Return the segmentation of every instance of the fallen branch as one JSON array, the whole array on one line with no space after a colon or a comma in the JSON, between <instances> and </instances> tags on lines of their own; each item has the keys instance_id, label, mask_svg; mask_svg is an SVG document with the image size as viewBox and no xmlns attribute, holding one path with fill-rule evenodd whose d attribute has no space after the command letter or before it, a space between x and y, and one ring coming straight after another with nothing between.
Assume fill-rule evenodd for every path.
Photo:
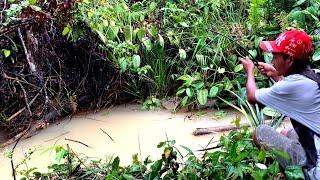
<instances>
[{"instance_id":1,"label":"fallen branch","mask_svg":"<svg viewBox=\"0 0 320 180\"><path fill-rule=\"evenodd\" d=\"M93 148L92 147L84 143L79 141L66 138L65 139L65 140L78 143L83 145L89 148Z\"/></svg>"},{"instance_id":2,"label":"fallen branch","mask_svg":"<svg viewBox=\"0 0 320 180\"><path fill-rule=\"evenodd\" d=\"M25 107L21 109L8 118L6 121L10 121L20 114L21 113L27 108ZM32 99L28 105L29 106L31 106L33 103L37 98L40 94L40 92L43 90L40 90L38 94Z\"/></svg>"},{"instance_id":3,"label":"fallen branch","mask_svg":"<svg viewBox=\"0 0 320 180\"><path fill-rule=\"evenodd\" d=\"M101 128L99 129L105 134L114 142L114 139L106 132Z\"/></svg>"},{"instance_id":4,"label":"fallen branch","mask_svg":"<svg viewBox=\"0 0 320 180\"><path fill-rule=\"evenodd\" d=\"M33 129L28 132L26 132L30 129L29 128L20 133L15 136L4 143L3 142L0 146L0 148L3 148L12 144L18 141L19 140L26 139L33 136L34 135L38 132L38 130L34 128L35 129ZM23 139L22 137L23 135Z\"/></svg>"},{"instance_id":5,"label":"fallen branch","mask_svg":"<svg viewBox=\"0 0 320 180\"><path fill-rule=\"evenodd\" d=\"M215 127L201 128L196 128L196 130L191 133L195 136L203 135L208 134L220 132L228 131L241 128L242 127L247 127L250 125L247 123L243 124L241 124L240 127L236 127L235 125L228 125Z\"/></svg>"}]
</instances>

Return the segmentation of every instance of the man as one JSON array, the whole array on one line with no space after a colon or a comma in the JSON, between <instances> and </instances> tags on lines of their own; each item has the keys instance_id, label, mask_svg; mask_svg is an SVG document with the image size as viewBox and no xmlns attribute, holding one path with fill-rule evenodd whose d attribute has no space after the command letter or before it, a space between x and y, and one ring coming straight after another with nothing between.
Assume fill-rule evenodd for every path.
<instances>
[{"instance_id":1,"label":"man","mask_svg":"<svg viewBox=\"0 0 320 180\"><path fill-rule=\"evenodd\" d=\"M290 117L294 130L285 130L280 134L270 127L266 125L262 125L256 128L254 135L254 141L259 145L271 151L276 150L280 150L286 153L290 157L277 156L280 165L284 168L289 165L299 165L303 166L306 179L320 179L320 85L320 77L308 66L310 62L310 57L313 52L313 47L311 38L303 31L295 30L290 30L279 35L275 41L262 41L259 46L263 50L267 52L272 52L273 56L272 65L264 63L259 63L258 69L264 74L277 81L274 85L268 88L257 89L254 77L254 63L248 58L239 58L247 74L247 83L246 85L248 101L252 103L260 103L275 109L286 116Z\"/></svg>"}]
</instances>

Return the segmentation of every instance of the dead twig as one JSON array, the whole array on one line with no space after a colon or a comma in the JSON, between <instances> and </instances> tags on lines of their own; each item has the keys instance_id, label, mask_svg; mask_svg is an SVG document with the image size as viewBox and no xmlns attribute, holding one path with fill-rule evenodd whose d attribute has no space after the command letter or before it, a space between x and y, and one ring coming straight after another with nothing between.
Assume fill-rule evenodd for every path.
<instances>
[{"instance_id":1,"label":"dead twig","mask_svg":"<svg viewBox=\"0 0 320 180\"><path fill-rule=\"evenodd\" d=\"M84 143L79 141L66 138L65 139L65 140L78 143L83 145L89 148L93 148L92 147Z\"/></svg>"},{"instance_id":2,"label":"dead twig","mask_svg":"<svg viewBox=\"0 0 320 180\"><path fill-rule=\"evenodd\" d=\"M30 118L32 115L32 113L29 105L28 100L27 94L25 89L19 81L16 82L20 85L20 86L23 92L24 96L27 109L29 113Z\"/></svg>"},{"instance_id":3,"label":"dead twig","mask_svg":"<svg viewBox=\"0 0 320 180\"><path fill-rule=\"evenodd\" d=\"M101 128L99 129L105 134L114 142L115 142L113 138L106 132Z\"/></svg>"},{"instance_id":4,"label":"dead twig","mask_svg":"<svg viewBox=\"0 0 320 180\"><path fill-rule=\"evenodd\" d=\"M22 132L21 136L18 138L15 144L12 149L11 164L12 172L14 179L15 180L16 180L16 174L14 165L13 158L14 151L17 145L20 140L26 133L30 128L31 127L31 123L30 121L28 128Z\"/></svg>"},{"instance_id":5,"label":"dead twig","mask_svg":"<svg viewBox=\"0 0 320 180\"><path fill-rule=\"evenodd\" d=\"M27 108L25 107L21 109L8 118L6 121L10 121L20 114L21 113ZM41 89L39 93L32 99L28 105L31 106L33 103L37 98L40 94L40 92L43 90Z\"/></svg>"}]
</instances>

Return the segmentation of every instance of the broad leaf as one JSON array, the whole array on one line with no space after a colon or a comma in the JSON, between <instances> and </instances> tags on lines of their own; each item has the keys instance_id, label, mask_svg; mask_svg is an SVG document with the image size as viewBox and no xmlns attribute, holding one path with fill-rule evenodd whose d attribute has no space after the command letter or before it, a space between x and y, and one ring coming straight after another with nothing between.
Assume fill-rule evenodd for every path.
<instances>
[{"instance_id":1,"label":"broad leaf","mask_svg":"<svg viewBox=\"0 0 320 180\"><path fill-rule=\"evenodd\" d=\"M312 58L313 61L316 61L320 60L320 48L316 49L316 50L313 55Z\"/></svg>"},{"instance_id":2,"label":"broad leaf","mask_svg":"<svg viewBox=\"0 0 320 180\"><path fill-rule=\"evenodd\" d=\"M186 51L183 49L179 49L179 54L180 60L185 60L186 58Z\"/></svg>"},{"instance_id":3,"label":"broad leaf","mask_svg":"<svg viewBox=\"0 0 320 180\"><path fill-rule=\"evenodd\" d=\"M257 51L255 50L249 50L250 55L254 58L257 56Z\"/></svg>"},{"instance_id":4,"label":"broad leaf","mask_svg":"<svg viewBox=\"0 0 320 180\"><path fill-rule=\"evenodd\" d=\"M123 72L127 70L127 63L125 59L126 58L120 58L118 62L120 67L120 72Z\"/></svg>"},{"instance_id":5,"label":"broad leaf","mask_svg":"<svg viewBox=\"0 0 320 180\"><path fill-rule=\"evenodd\" d=\"M212 86L210 89L209 93L209 97L211 98L216 97L219 91L219 87L215 86Z\"/></svg>"},{"instance_id":6,"label":"broad leaf","mask_svg":"<svg viewBox=\"0 0 320 180\"><path fill-rule=\"evenodd\" d=\"M219 66L218 71L218 73L223 74L225 72L225 68L220 68Z\"/></svg>"},{"instance_id":7,"label":"broad leaf","mask_svg":"<svg viewBox=\"0 0 320 180\"><path fill-rule=\"evenodd\" d=\"M142 40L142 41L145 46L147 51L151 51L152 49L152 45L151 41L148 37L144 37Z\"/></svg>"},{"instance_id":8,"label":"broad leaf","mask_svg":"<svg viewBox=\"0 0 320 180\"><path fill-rule=\"evenodd\" d=\"M142 41L143 38L145 34L145 32L144 28L141 28L137 30L137 33L136 33L139 40Z\"/></svg>"},{"instance_id":9,"label":"broad leaf","mask_svg":"<svg viewBox=\"0 0 320 180\"><path fill-rule=\"evenodd\" d=\"M3 53L5 57L6 58L10 56L11 52L11 51L6 49L2 49Z\"/></svg>"},{"instance_id":10,"label":"broad leaf","mask_svg":"<svg viewBox=\"0 0 320 180\"><path fill-rule=\"evenodd\" d=\"M70 24L69 24L65 27L64 28L62 32L62 35L65 36L66 35L72 30Z\"/></svg>"},{"instance_id":11,"label":"broad leaf","mask_svg":"<svg viewBox=\"0 0 320 180\"><path fill-rule=\"evenodd\" d=\"M207 102L208 93L207 89L201 89L203 90L199 90L197 94L197 99L200 105L205 105Z\"/></svg>"},{"instance_id":12,"label":"broad leaf","mask_svg":"<svg viewBox=\"0 0 320 180\"><path fill-rule=\"evenodd\" d=\"M118 157L117 157L113 160L112 165L112 170L117 171L118 171L120 162L120 158Z\"/></svg>"},{"instance_id":13,"label":"broad leaf","mask_svg":"<svg viewBox=\"0 0 320 180\"><path fill-rule=\"evenodd\" d=\"M293 6L294 7L302 5L305 1L306 0L300 0L296 2Z\"/></svg>"},{"instance_id":14,"label":"broad leaf","mask_svg":"<svg viewBox=\"0 0 320 180\"><path fill-rule=\"evenodd\" d=\"M140 61L140 56L138 55L133 55L132 60L132 64L135 69L139 68L140 67L141 59Z\"/></svg>"},{"instance_id":15,"label":"broad leaf","mask_svg":"<svg viewBox=\"0 0 320 180\"><path fill-rule=\"evenodd\" d=\"M188 97L192 97L193 95L192 90L189 88L187 88L186 91L186 93Z\"/></svg>"},{"instance_id":16,"label":"broad leaf","mask_svg":"<svg viewBox=\"0 0 320 180\"><path fill-rule=\"evenodd\" d=\"M154 37L158 34L158 30L156 26L152 25L148 30L150 35Z\"/></svg>"},{"instance_id":17,"label":"broad leaf","mask_svg":"<svg viewBox=\"0 0 320 180\"><path fill-rule=\"evenodd\" d=\"M185 96L182 100L181 105L184 106L187 104L188 100L188 96Z\"/></svg>"},{"instance_id":18,"label":"broad leaf","mask_svg":"<svg viewBox=\"0 0 320 180\"><path fill-rule=\"evenodd\" d=\"M159 34L158 33L159 39L159 43L162 48L164 48L164 41L163 37Z\"/></svg>"},{"instance_id":19,"label":"broad leaf","mask_svg":"<svg viewBox=\"0 0 320 180\"><path fill-rule=\"evenodd\" d=\"M235 71L236 73L242 70L243 70L243 65L242 64L238 64L234 69L234 73Z\"/></svg>"}]
</instances>

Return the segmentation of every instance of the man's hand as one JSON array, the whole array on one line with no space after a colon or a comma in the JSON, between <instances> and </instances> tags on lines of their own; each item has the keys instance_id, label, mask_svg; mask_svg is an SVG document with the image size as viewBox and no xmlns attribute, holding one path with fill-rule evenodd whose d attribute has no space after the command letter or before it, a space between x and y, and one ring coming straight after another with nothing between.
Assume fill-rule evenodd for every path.
<instances>
[{"instance_id":1,"label":"man's hand","mask_svg":"<svg viewBox=\"0 0 320 180\"><path fill-rule=\"evenodd\" d=\"M258 68L262 74L266 75L266 76L270 77L276 81L279 81L283 79L283 76L279 76L277 70L271 65L266 63L260 62L258 64Z\"/></svg>"},{"instance_id":2,"label":"man's hand","mask_svg":"<svg viewBox=\"0 0 320 180\"><path fill-rule=\"evenodd\" d=\"M254 69L254 63L247 57L243 58L239 58L239 59L241 62L244 68L247 73L248 75L248 73L252 73Z\"/></svg>"},{"instance_id":3,"label":"man's hand","mask_svg":"<svg viewBox=\"0 0 320 180\"><path fill-rule=\"evenodd\" d=\"M261 62L257 63L259 64L258 68L262 74L263 74L269 77L272 77L277 75L277 72L275 68L271 65L266 63Z\"/></svg>"}]
</instances>

